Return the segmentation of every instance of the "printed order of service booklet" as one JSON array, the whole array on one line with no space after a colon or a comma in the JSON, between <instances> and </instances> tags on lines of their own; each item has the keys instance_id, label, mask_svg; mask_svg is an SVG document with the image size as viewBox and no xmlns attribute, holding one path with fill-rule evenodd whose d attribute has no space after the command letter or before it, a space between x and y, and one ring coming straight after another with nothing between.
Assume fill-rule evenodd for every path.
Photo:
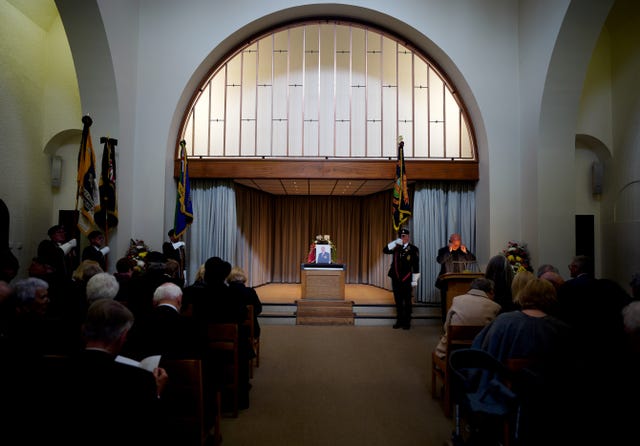
<instances>
[{"instance_id":1,"label":"printed order of service booklet","mask_svg":"<svg viewBox=\"0 0 640 446\"><path fill-rule=\"evenodd\" d=\"M119 355L115 357L115 361L125 364L137 367L153 372L154 369L158 367L162 355L157 355L149 356L139 361L123 356Z\"/></svg>"}]
</instances>

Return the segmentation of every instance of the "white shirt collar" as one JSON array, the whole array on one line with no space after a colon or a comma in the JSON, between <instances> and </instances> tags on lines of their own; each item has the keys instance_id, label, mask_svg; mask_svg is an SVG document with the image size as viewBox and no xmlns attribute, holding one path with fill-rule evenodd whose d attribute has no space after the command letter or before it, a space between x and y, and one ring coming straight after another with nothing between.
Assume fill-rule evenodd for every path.
<instances>
[{"instance_id":1,"label":"white shirt collar","mask_svg":"<svg viewBox=\"0 0 640 446\"><path fill-rule=\"evenodd\" d=\"M177 313L178 311L177 307L174 306L174 305L167 303L161 303L163 304L159 304L158 307L165 306L166 306L173 308Z\"/></svg>"}]
</instances>

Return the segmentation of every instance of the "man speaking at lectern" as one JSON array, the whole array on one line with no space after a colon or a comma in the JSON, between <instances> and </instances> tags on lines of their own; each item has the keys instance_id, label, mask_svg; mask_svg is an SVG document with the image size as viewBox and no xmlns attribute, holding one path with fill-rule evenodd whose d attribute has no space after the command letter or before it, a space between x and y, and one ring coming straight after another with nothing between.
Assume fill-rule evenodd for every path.
<instances>
[{"instance_id":1,"label":"man speaking at lectern","mask_svg":"<svg viewBox=\"0 0 640 446\"><path fill-rule=\"evenodd\" d=\"M439 249L436 260L441 266L440 272L434 286L440 290L442 311L442 320L445 321L448 308L447 309L446 298L447 286L446 281L442 281L442 276L447 273L461 273L468 269L468 264L475 262L476 258L462 242L460 234L454 233L449 236L448 245Z\"/></svg>"},{"instance_id":2,"label":"man speaking at lectern","mask_svg":"<svg viewBox=\"0 0 640 446\"><path fill-rule=\"evenodd\" d=\"M417 282L420 276L419 269L419 251L417 247L410 243L409 230L405 228L401 228L398 234L399 238L391 242L382 249L385 254L393 254L393 258L388 275L392 280L392 285L397 314L397 320L393 327L394 329L401 328L406 330L410 328L410 324L412 311L412 288L417 286Z\"/></svg>"},{"instance_id":3,"label":"man speaking at lectern","mask_svg":"<svg viewBox=\"0 0 640 446\"><path fill-rule=\"evenodd\" d=\"M467 267L466 263L471 263L475 262L476 258L461 241L461 236L455 233L450 236L448 245L438 250L437 261L441 266L439 277L446 273L457 272L463 272Z\"/></svg>"}]
</instances>

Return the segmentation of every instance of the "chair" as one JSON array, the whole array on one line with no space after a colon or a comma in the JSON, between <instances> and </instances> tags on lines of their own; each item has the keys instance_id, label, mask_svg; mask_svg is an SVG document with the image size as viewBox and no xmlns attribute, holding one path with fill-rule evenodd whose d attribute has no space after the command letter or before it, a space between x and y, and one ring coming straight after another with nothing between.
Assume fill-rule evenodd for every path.
<instances>
[{"instance_id":1,"label":"chair","mask_svg":"<svg viewBox=\"0 0 640 446\"><path fill-rule=\"evenodd\" d=\"M520 411L519 395L513 391L512 385L519 378L504 364L484 350L466 348L452 351L449 356L449 369L452 401L455 407L455 428L452 441L453 445L470 444L501 444L507 446L513 444L518 438L518 427ZM462 419L466 419L466 429L461 429Z\"/></svg>"},{"instance_id":2,"label":"chair","mask_svg":"<svg viewBox=\"0 0 640 446\"><path fill-rule=\"evenodd\" d=\"M249 342L251 346L255 352L255 338L254 315L254 309L253 305L247 305L247 317L242 325L245 327L249 334ZM254 358L250 358L248 363L249 371L249 377L253 379L253 372Z\"/></svg>"},{"instance_id":3,"label":"chair","mask_svg":"<svg viewBox=\"0 0 640 446\"><path fill-rule=\"evenodd\" d=\"M207 327L208 348L210 352L222 368L222 373L220 377L222 389L230 393L231 397L231 409L233 417L237 417L239 409L239 330L238 324L232 323L210 323Z\"/></svg>"},{"instance_id":4,"label":"chair","mask_svg":"<svg viewBox=\"0 0 640 446\"><path fill-rule=\"evenodd\" d=\"M254 337L254 348L256 355L255 360L255 364L256 368L259 368L260 364L260 337L258 336L259 337Z\"/></svg>"},{"instance_id":5,"label":"chair","mask_svg":"<svg viewBox=\"0 0 640 446\"><path fill-rule=\"evenodd\" d=\"M162 359L162 366L167 372L169 380L162 397L167 411L167 427L172 443L188 445L201 446L206 444L211 428L214 428L214 438L219 438L219 410L215 411L212 421L205 414L203 376L202 364L200 359Z\"/></svg>"},{"instance_id":6,"label":"chair","mask_svg":"<svg viewBox=\"0 0 640 446\"><path fill-rule=\"evenodd\" d=\"M470 347L475 337L484 327L484 325L460 325L454 324L448 326L447 335L447 349L445 357L441 358L437 356L435 350L432 352L431 375L431 391L434 398L439 394L443 403L443 411L447 417L451 417L451 398L450 383L448 369L448 360L450 353L458 349ZM437 392L437 383L439 379L442 384L441 392Z\"/></svg>"}]
</instances>

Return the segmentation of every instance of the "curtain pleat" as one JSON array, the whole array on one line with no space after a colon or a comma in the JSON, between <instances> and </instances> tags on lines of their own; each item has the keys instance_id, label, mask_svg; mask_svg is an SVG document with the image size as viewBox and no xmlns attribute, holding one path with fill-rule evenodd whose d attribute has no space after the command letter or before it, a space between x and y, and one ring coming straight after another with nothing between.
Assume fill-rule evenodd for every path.
<instances>
[{"instance_id":1,"label":"curtain pleat","mask_svg":"<svg viewBox=\"0 0 640 446\"><path fill-rule=\"evenodd\" d=\"M236 238L237 234L236 199L233 181L215 180L205 180L193 179L191 183L191 189L194 220L190 230L190 234L188 242L189 256L188 280L192 282L200 266L210 257L217 256L233 264L236 262Z\"/></svg>"},{"instance_id":2,"label":"curtain pleat","mask_svg":"<svg viewBox=\"0 0 640 446\"><path fill-rule=\"evenodd\" d=\"M271 272L273 261L273 202L271 195L240 186L236 186L237 237L236 258L237 265L244 269L247 275L249 286L258 286L271 282Z\"/></svg>"},{"instance_id":3,"label":"curtain pleat","mask_svg":"<svg viewBox=\"0 0 640 446\"><path fill-rule=\"evenodd\" d=\"M215 254L242 268L247 272L250 287L270 283L300 283L301 264L305 263L310 246L316 235L330 235L336 247L337 261L346 265L345 283L367 284L391 290L390 280L387 276L392 256L382 254L383 246L397 237L392 228L392 191L386 191L365 197L307 196L276 196L226 181L197 180L192 182L192 198L195 216L190 235L190 278L194 276L200 264ZM454 232L460 233L465 244L475 253L475 193L473 184L446 182L417 182L412 191L413 216L407 223L412 232L412 241L420 248L421 258L420 266L421 276L416 294L417 302L438 303L440 298L434 285L440 268L435 259L439 248L446 245L449 235Z\"/></svg>"},{"instance_id":4,"label":"curtain pleat","mask_svg":"<svg viewBox=\"0 0 640 446\"><path fill-rule=\"evenodd\" d=\"M475 254L476 238L475 186L469 183L443 182L417 182L415 188L415 192L413 197L412 234L413 242L420 249L421 257L420 267L421 277L416 292L416 301L430 303L440 303L439 291L435 287L435 283L441 267L436 261L437 253L440 248L447 245L449 235L453 233L460 233L463 243L467 245L471 251Z\"/></svg>"},{"instance_id":5,"label":"curtain pleat","mask_svg":"<svg viewBox=\"0 0 640 446\"><path fill-rule=\"evenodd\" d=\"M309 214L308 197L274 196L274 238L272 282L283 283L298 283L300 279L300 265L305 262L309 247L310 240L309 231Z\"/></svg>"}]
</instances>

